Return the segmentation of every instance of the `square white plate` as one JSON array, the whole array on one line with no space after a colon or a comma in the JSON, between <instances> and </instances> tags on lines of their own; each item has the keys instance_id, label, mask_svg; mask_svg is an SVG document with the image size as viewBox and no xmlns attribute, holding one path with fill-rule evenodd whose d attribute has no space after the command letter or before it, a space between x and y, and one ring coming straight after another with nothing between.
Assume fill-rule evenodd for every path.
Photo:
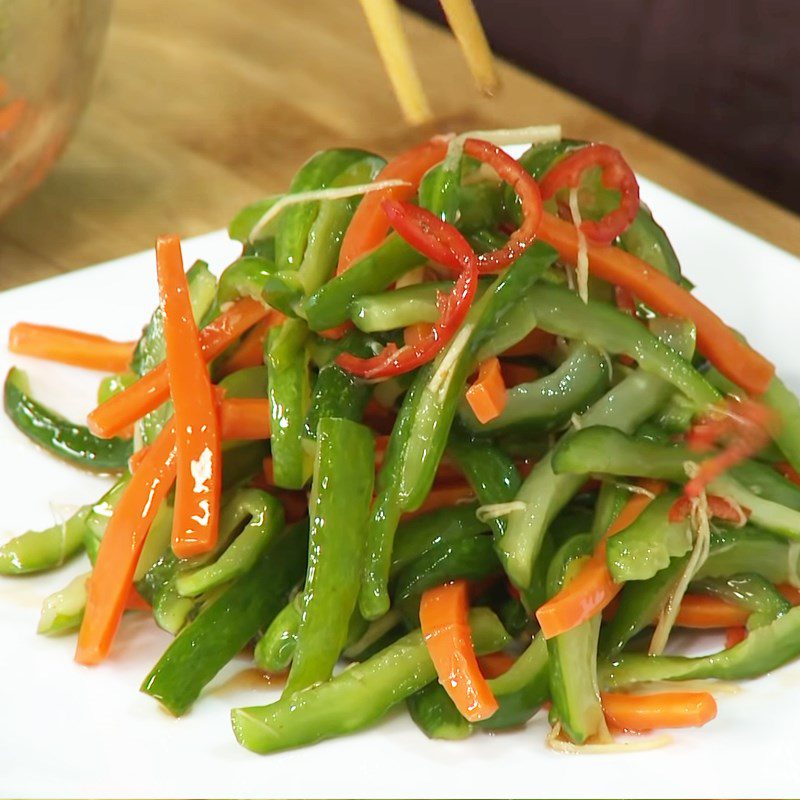
<instances>
[{"instance_id":1,"label":"square white plate","mask_svg":"<svg viewBox=\"0 0 800 800\"><path fill-rule=\"evenodd\" d=\"M260 758L237 746L228 723L230 707L267 702L276 695L272 690L235 683L208 693L185 718L174 720L137 688L170 640L143 616L127 616L109 661L98 668L81 668L72 662L74 638L50 639L35 635L40 600L85 567L85 561L48 576L0 580L0 636L4 645L0 681L0 794L5 797L149 798L154 797L254 798L577 797L791 797L799 794L797 720L800 709L800 664L791 665L766 678L743 684L738 694L718 696L719 717L704 729L675 732L672 746L645 753L580 757L555 754L545 747L546 724L541 714L523 730L493 736L480 733L461 743L430 742L400 713L369 731L300 750ZM800 390L797 300L800 295L799 260L644 180L642 196L671 236L686 273L698 286L697 294L769 356L794 390ZM120 339L134 339L157 300L152 253L145 253L0 294L0 342L6 342L9 325L21 319L92 330ZM47 456L24 439L3 416L0 422L0 538L51 523L61 504L80 504L98 498L108 480L88 476ZM92 407L98 374L14 357L0 344L0 374L16 363L30 373L35 394L76 420ZM186 263L203 256L218 271L235 256L238 248L220 231L184 243ZM218 686L248 666L244 659L230 666L212 686Z\"/></svg>"}]
</instances>

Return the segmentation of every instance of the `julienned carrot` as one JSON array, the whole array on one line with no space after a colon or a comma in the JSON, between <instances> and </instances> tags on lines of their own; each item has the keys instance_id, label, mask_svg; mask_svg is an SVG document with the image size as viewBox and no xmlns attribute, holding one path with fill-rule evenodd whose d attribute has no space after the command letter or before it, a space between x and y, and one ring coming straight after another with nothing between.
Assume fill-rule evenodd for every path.
<instances>
[{"instance_id":1,"label":"julienned carrot","mask_svg":"<svg viewBox=\"0 0 800 800\"><path fill-rule=\"evenodd\" d=\"M152 612L152 605L145 600L136 589L134 586L131 586L128 595L125 607L125 610L134 610L139 611Z\"/></svg>"},{"instance_id":2,"label":"julienned carrot","mask_svg":"<svg viewBox=\"0 0 800 800\"><path fill-rule=\"evenodd\" d=\"M419 508L404 515L404 518L411 518L437 509L475 500L475 493L472 487L466 483L452 485L434 486Z\"/></svg>"},{"instance_id":3,"label":"julienned carrot","mask_svg":"<svg viewBox=\"0 0 800 800\"><path fill-rule=\"evenodd\" d=\"M130 363L136 343L114 341L102 336L74 330L25 322L20 322L13 326L9 333L8 347L10 351L17 354L36 357L70 365L108 372L123 372L129 369Z\"/></svg>"},{"instance_id":4,"label":"julienned carrot","mask_svg":"<svg viewBox=\"0 0 800 800\"><path fill-rule=\"evenodd\" d=\"M206 552L214 547L218 537L221 485L221 439L217 405L208 369L201 348L197 326L193 316L187 281L183 266L180 242L176 235L159 236L156 242L156 261L161 303L164 313L164 332L170 393L173 400L177 450L177 476L172 534L172 549L179 558L186 558Z\"/></svg>"},{"instance_id":5,"label":"julienned carrot","mask_svg":"<svg viewBox=\"0 0 800 800\"><path fill-rule=\"evenodd\" d=\"M631 254L613 246L599 246L588 244L589 270L604 280L630 290L634 295L661 314L690 319L696 324L698 348L721 373L752 394L759 395L766 391L774 374L774 366L764 357L738 338L734 331L694 296L663 274ZM545 213L536 236L553 246L565 260L575 263L578 251L578 237L574 225Z\"/></svg>"},{"instance_id":6,"label":"julienned carrot","mask_svg":"<svg viewBox=\"0 0 800 800\"><path fill-rule=\"evenodd\" d=\"M711 596L687 594L683 597L675 624L682 627L702 629L725 628L745 625L750 613L745 609Z\"/></svg>"},{"instance_id":7,"label":"julienned carrot","mask_svg":"<svg viewBox=\"0 0 800 800\"><path fill-rule=\"evenodd\" d=\"M162 363L130 386L93 410L88 417L89 428L95 435L105 438L116 436L124 428L160 406L169 396L169 384L166 365ZM199 332L199 338L204 360L209 363L229 345L266 316L270 310L252 298L245 298L238 301Z\"/></svg>"},{"instance_id":8,"label":"julienned carrot","mask_svg":"<svg viewBox=\"0 0 800 800\"><path fill-rule=\"evenodd\" d=\"M516 658L510 654L502 651L497 652L478 657L478 662L482 675L487 679L492 679L498 677L508 671L516 662Z\"/></svg>"},{"instance_id":9,"label":"julienned carrot","mask_svg":"<svg viewBox=\"0 0 800 800\"><path fill-rule=\"evenodd\" d=\"M247 398L229 398L221 402L219 407L221 436L223 440L261 440L271 438L269 399ZM144 446L134 453L128 461L129 470L134 473L141 464L149 450L149 446Z\"/></svg>"},{"instance_id":10,"label":"julienned carrot","mask_svg":"<svg viewBox=\"0 0 800 800\"><path fill-rule=\"evenodd\" d=\"M800 589L790 584L778 584L777 588L779 591L793 606L800 605Z\"/></svg>"},{"instance_id":11,"label":"julienned carrot","mask_svg":"<svg viewBox=\"0 0 800 800\"><path fill-rule=\"evenodd\" d=\"M489 718L498 709L498 703L481 672L474 650L468 620L469 603L467 582L462 579L427 590L422 596L419 613L421 629L427 649L442 685L462 715L472 723Z\"/></svg>"},{"instance_id":12,"label":"julienned carrot","mask_svg":"<svg viewBox=\"0 0 800 800\"><path fill-rule=\"evenodd\" d=\"M390 227L388 219L382 208L383 201L389 198L400 201L410 200L416 193L422 178L429 169L444 159L448 148L448 141L442 137L435 137L400 154L390 161L386 165L376 177L376 181L399 179L409 182L407 186L397 186L366 194L360 202L343 238L338 261L337 274L341 274L351 263L376 247L385 239Z\"/></svg>"},{"instance_id":13,"label":"julienned carrot","mask_svg":"<svg viewBox=\"0 0 800 800\"><path fill-rule=\"evenodd\" d=\"M747 636L748 632L746 626L735 626L727 629L726 634L725 645L726 649L730 649L743 641Z\"/></svg>"},{"instance_id":14,"label":"julienned carrot","mask_svg":"<svg viewBox=\"0 0 800 800\"><path fill-rule=\"evenodd\" d=\"M264 340L270 328L281 323L286 318L283 314L275 310L271 310L266 318L259 322L244 336L239 344L231 354L225 358L224 362L221 366L220 374L222 377L242 369L264 365L264 355L263 350Z\"/></svg>"},{"instance_id":15,"label":"julienned carrot","mask_svg":"<svg viewBox=\"0 0 800 800\"><path fill-rule=\"evenodd\" d=\"M604 714L609 725L617 729L635 732L644 732L656 729L667 728L699 727L714 719L717 713L716 701L709 692L665 692L649 694L602 693L601 698Z\"/></svg>"},{"instance_id":16,"label":"julienned carrot","mask_svg":"<svg viewBox=\"0 0 800 800\"><path fill-rule=\"evenodd\" d=\"M270 421L270 405L268 399L252 398L227 398L220 404L220 426L222 438L226 440L254 440L269 439L271 434Z\"/></svg>"},{"instance_id":17,"label":"julienned carrot","mask_svg":"<svg viewBox=\"0 0 800 800\"><path fill-rule=\"evenodd\" d=\"M606 555L606 540L631 524L653 499L649 495L635 494L628 501L596 547L594 552L568 584L535 612L545 638L551 638L578 626L603 610L613 599L623 586L614 582L608 569ZM663 491L664 485L655 481L646 481L641 484L655 495Z\"/></svg>"},{"instance_id":18,"label":"julienned carrot","mask_svg":"<svg viewBox=\"0 0 800 800\"><path fill-rule=\"evenodd\" d=\"M539 328L534 328L531 332L516 344L506 350L502 355L511 357L532 356L541 356L546 357L551 355L556 346L556 336Z\"/></svg>"},{"instance_id":19,"label":"julienned carrot","mask_svg":"<svg viewBox=\"0 0 800 800\"><path fill-rule=\"evenodd\" d=\"M466 398L472 410L479 422L486 423L494 419L500 415L505 407L507 400L506 388L498 357L493 357L483 361L480 365L477 379L469 388L466 393Z\"/></svg>"},{"instance_id":20,"label":"julienned carrot","mask_svg":"<svg viewBox=\"0 0 800 800\"><path fill-rule=\"evenodd\" d=\"M540 373L538 369L531 365L518 363L510 361L503 361L501 364L501 370L504 382L507 388L512 388L520 384L535 381L540 377Z\"/></svg>"},{"instance_id":21,"label":"julienned carrot","mask_svg":"<svg viewBox=\"0 0 800 800\"><path fill-rule=\"evenodd\" d=\"M88 590L87 606L80 630L75 658L79 663L90 665L99 663L107 656L128 599L136 566L148 532L161 503L170 491L176 476L176 440L174 423L170 422L152 444L121 497L111 517L101 542Z\"/></svg>"}]
</instances>

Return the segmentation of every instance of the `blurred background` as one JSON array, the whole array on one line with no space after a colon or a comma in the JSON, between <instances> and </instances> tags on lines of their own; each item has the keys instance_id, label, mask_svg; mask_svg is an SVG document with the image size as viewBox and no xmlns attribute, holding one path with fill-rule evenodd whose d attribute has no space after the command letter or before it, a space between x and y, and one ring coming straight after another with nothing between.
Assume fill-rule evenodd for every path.
<instances>
[{"instance_id":1,"label":"blurred background","mask_svg":"<svg viewBox=\"0 0 800 800\"><path fill-rule=\"evenodd\" d=\"M44 181L0 219L0 289L148 248L157 233L171 229L186 237L225 226L236 209L258 197L283 189L299 164L319 148L352 144L391 154L435 132L561 122L567 136L610 142L622 150L636 171L778 245L800 255L800 202L794 189L800 176L800 78L796 43L800 12L798 0L730 0L702 3L685 0L477 0L476 5L498 59L499 89L491 99L479 94L436 0L406 0L401 20L434 117L416 128L404 121L358 0L170 0L0 0L0 178L24 193ZM99 59L93 93L71 141L70 133L88 96Z\"/></svg>"}]
</instances>

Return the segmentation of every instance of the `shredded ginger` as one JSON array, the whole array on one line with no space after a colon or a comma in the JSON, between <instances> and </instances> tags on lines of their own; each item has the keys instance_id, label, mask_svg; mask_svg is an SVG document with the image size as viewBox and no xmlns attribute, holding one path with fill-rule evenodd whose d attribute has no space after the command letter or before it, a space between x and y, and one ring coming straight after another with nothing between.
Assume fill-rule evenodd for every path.
<instances>
[{"instance_id":1,"label":"shredded ginger","mask_svg":"<svg viewBox=\"0 0 800 800\"><path fill-rule=\"evenodd\" d=\"M396 179L386 180L348 186L315 190L284 195L272 206L265 212L252 228L248 237L250 241L254 240L263 228L287 207L304 202L345 199L384 189L410 185L407 181Z\"/></svg>"}]
</instances>

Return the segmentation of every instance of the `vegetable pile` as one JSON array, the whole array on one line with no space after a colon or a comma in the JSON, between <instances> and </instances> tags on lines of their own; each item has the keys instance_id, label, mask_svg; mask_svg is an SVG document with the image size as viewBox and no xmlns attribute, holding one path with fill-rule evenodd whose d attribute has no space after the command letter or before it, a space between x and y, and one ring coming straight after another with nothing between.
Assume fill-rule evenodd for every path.
<instances>
[{"instance_id":1,"label":"vegetable pile","mask_svg":"<svg viewBox=\"0 0 800 800\"><path fill-rule=\"evenodd\" d=\"M202 261L185 271L177 237L159 237L155 257L161 301L135 344L23 322L11 329L10 350L108 372L85 426L66 421L32 396L25 373L13 368L5 381L5 412L20 431L44 449L80 468L116 474L106 495L49 530L27 532L0 546L0 574L17 575L51 569L84 552L92 569L43 602L40 634L77 633L76 661L93 666L107 658L126 613L148 613L175 638L141 687L176 716L187 712L222 668L248 646L258 669L286 677L281 700L232 712L233 731L241 745L263 754L365 729L402 702L427 737L451 739L523 725L541 709L549 709L551 746L562 749L610 744L616 734L706 724L717 714L713 695L697 679L751 679L799 656L800 406L766 359L692 294L668 239L641 201L636 177L620 153L607 145L566 140L555 127L434 137L386 162L375 154L346 148L319 152L300 168L287 192L242 209L229 228L244 250L217 280ZM674 628L722 630L727 647L706 657L663 654ZM533 143L517 161L499 147L515 141Z\"/></svg>"}]
</instances>

